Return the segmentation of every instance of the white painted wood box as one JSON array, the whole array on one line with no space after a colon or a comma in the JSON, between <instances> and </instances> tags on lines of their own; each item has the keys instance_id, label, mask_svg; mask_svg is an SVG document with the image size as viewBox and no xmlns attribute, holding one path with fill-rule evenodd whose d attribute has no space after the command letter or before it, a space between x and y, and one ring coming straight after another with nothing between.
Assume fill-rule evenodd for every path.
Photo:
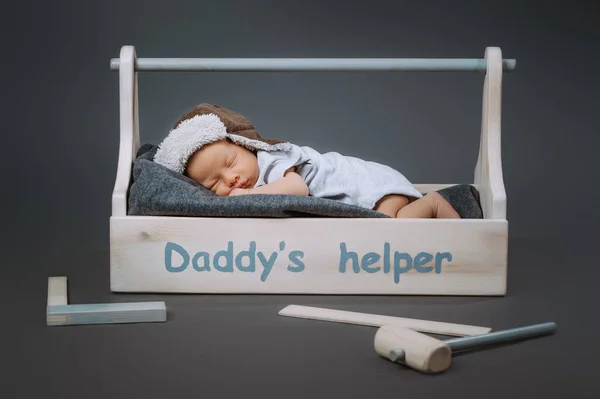
<instances>
[{"instance_id":1,"label":"white painted wood box","mask_svg":"<svg viewBox=\"0 0 600 399\"><path fill-rule=\"evenodd\" d=\"M442 219L298 218L276 219L188 217L148 217L127 215L127 197L134 157L139 147L137 74L145 69L199 70L199 59L138 59L133 46L123 46L118 59L112 60L112 68L119 71L120 87L120 142L117 175L112 198L112 215L110 219L110 279L112 292L188 293L333 294L462 295L505 295L507 287L508 222L506 218L506 200L501 161L501 104L503 71L514 66L514 60L503 60L501 50L495 46L486 48L484 58L471 60L399 60L394 65L396 69L447 70L480 70L484 73L480 145L473 184L480 192L484 218L455 220ZM364 65L353 64L350 60L303 59L285 60L262 60L265 70L281 68L304 69L315 68L375 70L391 61L387 59L362 60ZM423 193L453 184L417 184ZM221 65L250 69L248 65L225 59Z\"/></svg>"}]
</instances>

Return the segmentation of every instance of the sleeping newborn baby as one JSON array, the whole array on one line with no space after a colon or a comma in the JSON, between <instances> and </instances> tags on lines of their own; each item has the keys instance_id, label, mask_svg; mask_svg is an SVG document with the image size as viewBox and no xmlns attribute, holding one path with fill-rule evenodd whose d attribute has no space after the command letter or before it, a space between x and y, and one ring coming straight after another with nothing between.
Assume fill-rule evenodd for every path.
<instances>
[{"instance_id":1,"label":"sleeping newborn baby","mask_svg":"<svg viewBox=\"0 0 600 399\"><path fill-rule=\"evenodd\" d=\"M402 174L394 169L382 164L340 154L336 152L320 153L312 148L293 144L286 141L266 139L261 136L247 118L221 106L209 104L201 104L182 116L159 146L154 157L155 162L190 178L220 196L267 194L307 195L341 202L374 210L395 218L461 218L452 205L437 192L430 192L423 196Z\"/></svg>"}]
</instances>

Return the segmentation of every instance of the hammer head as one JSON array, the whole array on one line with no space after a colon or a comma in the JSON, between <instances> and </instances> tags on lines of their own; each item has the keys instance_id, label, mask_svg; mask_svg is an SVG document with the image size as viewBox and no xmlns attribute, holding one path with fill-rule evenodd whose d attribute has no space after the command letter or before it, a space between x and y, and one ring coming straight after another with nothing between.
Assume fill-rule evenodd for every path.
<instances>
[{"instance_id":1,"label":"hammer head","mask_svg":"<svg viewBox=\"0 0 600 399\"><path fill-rule=\"evenodd\" d=\"M384 325L377 329L374 341L375 350L379 355L392 361L404 364L416 370L426 373L438 373L447 370L451 363L452 353L451 349L442 341L410 329L399 326L391 325Z\"/></svg>"}]
</instances>

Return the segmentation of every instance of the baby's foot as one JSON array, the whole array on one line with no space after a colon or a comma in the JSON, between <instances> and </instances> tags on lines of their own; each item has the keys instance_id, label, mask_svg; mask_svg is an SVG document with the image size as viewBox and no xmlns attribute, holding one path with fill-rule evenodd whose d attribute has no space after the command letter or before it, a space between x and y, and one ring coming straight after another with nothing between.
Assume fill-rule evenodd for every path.
<instances>
[{"instance_id":1,"label":"baby's foot","mask_svg":"<svg viewBox=\"0 0 600 399\"><path fill-rule=\"evenodd\" d=\"M448 201L439 193L434 191L427 193L424 197L431 203L433 211L433 218L456 218L460 219L460 216Z\"/></svg>"}]
</instances>

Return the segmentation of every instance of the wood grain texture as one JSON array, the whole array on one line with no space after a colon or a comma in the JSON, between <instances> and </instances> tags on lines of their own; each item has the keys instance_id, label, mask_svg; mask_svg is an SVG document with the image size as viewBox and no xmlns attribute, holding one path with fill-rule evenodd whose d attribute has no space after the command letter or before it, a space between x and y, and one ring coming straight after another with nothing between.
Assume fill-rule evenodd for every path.
<instances>
[{"instance_id":1,"label":"wood grain texture","mask_svg":"<svg viewBox=\"0 0 600 399\"><path fill-rule=\"evenodd\" d=\"M504 295L506 291L507 223L501 220L461 219L359 219L295 218L282 219L151 217L135 217L111 217L110 224L111 289L115 292L210 293L378 294L435 295Z\"/></svg>"},{"instance_id":2,"label":"wood grain texture","mask_svg":"<svg viewBox=\"0 0 600 399\"><path fill-rule=\"evenodd\" d=\"M298 305L288 305L277 314L282 316L343 323L380 327L386 325L395 325L421 332L462 337L485 334L491 331L491 327L477 326L428 320L426 320L382 315L322 308Z\"/></svg>"},{"instance_id":3,"label":"wood grain texture","mask_svg":"<svg viewBox=\"0 0 600 399\"><path fill-rule=\"evenodd\" d=\"M118 303L80 304L68 304L67 277L63 276L48 277L48 286L46 316L46 322L47 326L94 324L134 323L149 322L165 322L167 317L165 302L140 302Z\"/></svg>"},{"instance_id":4,"label":"wood grain texture","mask_svg":"<svg viewBox=\"0 0 600 399\"><path fill-rule=\"evenodd\" d=\"M164 302L134 302L130 303L80 304L49 306L47 310L48 326L75 325L106 324L142 323L155 322L166 322L166 307Z\"/></svg>"},{"instance_id":5,"label":"wood grain texture","mask_svg":"<svg viewBox=\"0 0 600 399\"><path fill-rule=\"evenodd\" d=\"M506 219L506 213L507 201L503 178L501 151L501 120L502 98L502 53L499 47L488 47L485 52L485 58L487 62L487 70L484 81L483 90L481 132L479 152L474 175L474 182L480 193L481 203L485 219Z\"/></svg>"},{"instance_id":6,"label":"wood grain texture","mask_svg":"<svg viewBox=\"0 0 600 399\"><path fill-rule=\"evenodd\" d=\"M123 46L120 53L119 85L120 117L120 136L118 162L115 182L112 195L112 215L118 215L122 216L126 215L127 205L127 195L130 183L133 160L140 146L138 100L138 76L134 68L136 56L135 48L132 46Z\"/></svg>"},{"instance_id":7,"label":"wood grain texture","mask_svg":"<svg viewBox=\"0 0 600 399\"><path fill-rule=\"evenodd\" d=\"M381 356L390 360L390 352L400 348L404 351L404 358L400 363L404 364L416 370L426 373L438 373L444 371L450 367L452 358L452 351L444 342L411 329L396 325L384 325L377 330L374 340L374 350Z\"/></svg>"},{"instance_id":8,"label":"wood grain texture","mask_svg":"<svg viewBox=\"0 0 600 399\"><path fill-rule=\"evenodd\" d=\"M52 277L49 277L48 282L47 305L48 306L66 305L68 302L67 281L67 277L63 276L56 276Z\"/></svg>"},{"instance_id":9,"label":"wood grain texture","mask_svg":"<svg viewBox=\"0 0 600 399\"><path fill-rule=\"evenodd\" d=\"M140 58L136 60L135 71L188 72L222 72L226 71L247 72L271 72L275 71L300 72L318 71L341 72L347 71L364 72L375 72L379 71L392 72L409 71L432 72L468 72L485 71L485 59L411 58L376 58L372 57L364 58L357 57L347 58L329 58L325 57L313 58L302 57L286 58L271 57L267 58L206 58L186 57L184 58ZM513 71L516 65L516 59L504 59L502 65L507 72ZM120 70L120 59L114 58L110 60L110 70Z\"/></svg>"},{"instance_id":10,"label":"wood grain texture","mask_svg":"<svg viewBox=\"0 0 600 399\"><path fill-rule=\"evenodd\" d=\"M483 94L480 144L473 185L480 191L485 220L391 220L318 218L287 220L232 218L126 217L128 188L131 182L131 165L140 144L138 101L138 77L135 67L136 54L134 46L122 46L119 62L120 122L119 158L112 198L112 215L110 220L111 274L111 290L116 292L346 294L451 295L504 295L506 291L508 224L506 220L506 197L502 177L500 130L503 62L500 47L488 47L485 52L486 66ZM191 264L228 248L229 241L242 250L249 250L248 244L253 241L269 265L271 253L275 258L273 267L263 275L234 268L220 274L214 266L210 271ZM371 261L384 255L383 245L391 245L392 257L396 250L418 263L427 257L447 253L452 254L452 262L446 263L433 273L420 273L415 266L401 275L399 281L393 270L383 273ZM190 266L169 272L165 268L166 244L180 246L189 258ZM341 242L359 255L359 273L339 273ZM453 185L452 184L415 184L424 193ZM298 257L300 252L305 267L301 270L281 257ZM286 252L278 247L283 241L287 247ZM254 258L259 269L262 264Z\"/></svg>"}]
</instances>

